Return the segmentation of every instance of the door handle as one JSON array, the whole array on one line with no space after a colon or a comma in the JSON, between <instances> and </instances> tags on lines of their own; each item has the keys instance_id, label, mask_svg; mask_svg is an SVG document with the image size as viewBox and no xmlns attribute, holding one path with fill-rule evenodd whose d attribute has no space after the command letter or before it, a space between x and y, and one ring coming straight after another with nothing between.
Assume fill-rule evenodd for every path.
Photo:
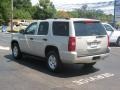
<instances>
[{"instance_id":1,"label":"door handle","mask_svg":"<svg viewBox=\"0 0 120 90\"><path fill-rule=\"evenodd\" d=\"M96 36L96 38L102 38L106 36L104 36Z\"/></svg>"},{"instance_id":2,"label":"door handle","mask_svg":"<svg viewBox=\"0 0 120 90\"><path fill-rule=\"evenodd\" d=\"M41 39L44 41L47 41L47 39L45 38Z\"/></svg>"},{"instance_id":3,"label":"door handle","mask_svg":"<svg viewBox=\"0 0 120 90\"><path fill-rule=\"evenodd\" d=\"M28 38L31 40L33 40L33 38Z\"/></svg>"}]
</instances>

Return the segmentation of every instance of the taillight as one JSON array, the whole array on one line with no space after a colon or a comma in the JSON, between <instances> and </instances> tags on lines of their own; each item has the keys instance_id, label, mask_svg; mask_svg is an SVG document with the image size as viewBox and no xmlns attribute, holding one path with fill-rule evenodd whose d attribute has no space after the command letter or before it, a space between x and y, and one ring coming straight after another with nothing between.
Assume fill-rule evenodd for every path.
<instances>
[{"instance_id":1,"label":"taillight","mask_svg":"<svg viewBox=\"0 0 120 90\"><path fill-rule=\"evenodd\" d=\"M75 37L69 37L68 50L69 51L75 51L76 45L76 41Z\"/></svg>"},{"instance_id":2,"label":"taillight","mask_svg":"<svg viewBox=\"0 0 120 90\"><path fill-rule=\"evenodd\" d=\"M94 22L90 20L89 20L84 21L85 24L90 24Z\"/></svg>"},{"instance_id":3,"label":"taillight","mask_svg":"<svg viewBox=\"0 0 120 90\"><path fill-rule=\"evenodd\" d=\"M110 43L109 39L110 41L109 35L107 35L108 43L107 42L107 47L109 47Z\"/></svg>"}]
</instances>

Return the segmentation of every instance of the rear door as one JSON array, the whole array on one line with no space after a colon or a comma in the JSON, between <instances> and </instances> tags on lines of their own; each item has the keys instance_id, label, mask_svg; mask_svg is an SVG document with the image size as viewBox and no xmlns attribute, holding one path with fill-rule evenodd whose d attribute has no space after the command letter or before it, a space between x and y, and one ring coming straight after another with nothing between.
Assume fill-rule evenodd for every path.
<instances>
[{"instance_id":1,"label":"rear door","mask_svg":"<svg viewBox=\"0 0 120 90\"><path fill-rule=\"evenodd\" d=\"M76 37L76 45L77 55L80 56L88 56L101 54L105 53L107 48L108 41L107 37L108 39L106 32L104 28L101 24L100 22L96 21L86 22L88 21L81 21L83 22L79 21L75 21L74 24L75 31Z\"/></svg>"},{"instance_id":2,"label":"rear door","mask_svg":"<svg viewBox=\"0 0 120 90\"><path fill-rule=\"evenodd\" d=\"M58 46L59 50L59 52L64 52L68 51L68 47L69 33L69 23L66 19L66 21L53 21L52 30L53 33L51 34L53 34L52 39L51 43L52 41L54 45L55 43L56 45L54 46Z\"/></svg>"}]
</instances>

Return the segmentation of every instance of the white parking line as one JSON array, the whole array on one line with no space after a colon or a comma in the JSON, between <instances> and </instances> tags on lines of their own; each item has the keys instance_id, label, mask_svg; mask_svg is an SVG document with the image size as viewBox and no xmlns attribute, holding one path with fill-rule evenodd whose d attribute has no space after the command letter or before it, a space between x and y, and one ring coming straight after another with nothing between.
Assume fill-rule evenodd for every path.
<instances>
[{"instance_id":1,"label":"white parking line","mask_svg":"<svg viewBox=\"0 0 120 90\"><path fill-rule=\"evenodd\" d=\"M10 50L10 48L8 47L0 46L0 50Z\"/></svg>"},{"instance_id":2,"label":"white parking line","mask_svg":"<svg viewBox=\"0 0 120 90\"><path fill-rule=\"evenodd\" d=\"M116 49L120 48L120 47L112 47L110 48Z\"/></svg>"},{"instance_id":3,"label":"white parking line","mask_svg":"<svg viewBox=\"0 0 120 90\"><path fill-rule=\"evenodd\" d=\"M72 81L74 84L81 85L91 82L98 80L104 79L107 78L114 76L114 74L109 73L105 73L103 74L97 75L95 76L82 79L78 80Z\"/></svg>"}]
</instances>

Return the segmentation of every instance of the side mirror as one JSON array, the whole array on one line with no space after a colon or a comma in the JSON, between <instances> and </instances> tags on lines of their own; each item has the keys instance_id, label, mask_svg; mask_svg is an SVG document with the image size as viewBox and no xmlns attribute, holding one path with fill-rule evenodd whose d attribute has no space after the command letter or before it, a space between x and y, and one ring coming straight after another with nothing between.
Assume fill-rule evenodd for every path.
<instances>
[{"instance_id":1,"label":"side mirror","mask_svg":"<svg viewBox=\"0 0 120 90\"><path fill-rule=\"evenodd\" d=\"M19 33L24 34L25 32L24 28L23 30L22 28L19 32Z\"/></svg>"},{"instance_id":2,"label":"side mirror","mask_svg":"<svg viewBox=\"0 0 120 90\"><path fill-rule=\"evenodd\" d=\"M112 29L111 32L114 32L114 29Z\"/></svg>"}]
</instances>

